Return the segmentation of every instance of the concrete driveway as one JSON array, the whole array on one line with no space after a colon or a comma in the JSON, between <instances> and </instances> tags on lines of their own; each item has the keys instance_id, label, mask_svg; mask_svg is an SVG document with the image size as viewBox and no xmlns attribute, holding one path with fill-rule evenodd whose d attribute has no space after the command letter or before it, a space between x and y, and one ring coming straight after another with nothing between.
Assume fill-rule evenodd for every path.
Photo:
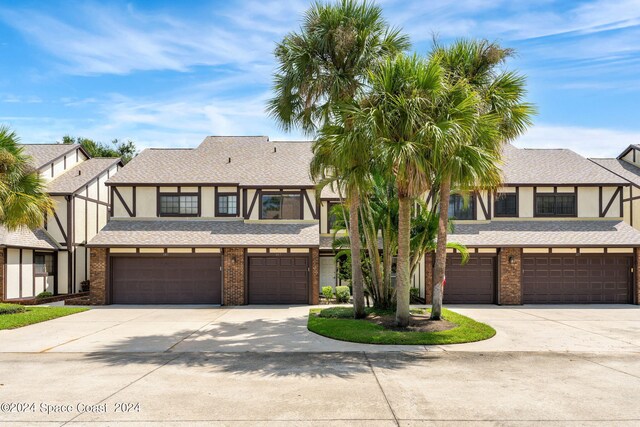
<instances>
[{"instance_id":1,"label":"concrete driveway","mask_svg":"<svg viewBox=\"0 0 640 427\"><path fill-rule=\"evenodd\" d=\"M455 310L491 324L499 331L495 338L480 343L435 347L391 347L341 343L313 335L305 329L308 307L123 307L111 306L11 331L0 331L0 425L134 425L246 425L453 426L464 425L610 425L631 426L640 425L640 407L636 402L640 386L640 308L635 306L459 307Z\"/></svg>"},{"instance_id":2,"label":"concrete driveway","mask_svg":"<svg viewBox=\"0 0 640 427\"><path fill-rule=\"evenodd\" d=\"M112 353L133 352L279 352L426 351L514 351L631 352L640 351L640 307L629 305L605 306L527 306L509 307L487 306L467 306L449 307L456 311L492 325L497 331L496 337L483 342L442 346L384 346L355 344L336 341L313 334L305 328L309 306L250 306L231 308L196 306L113 306L94 308L89 311L14 330L0 331L0 352L71 353L108 352Z\"/></svg>"}]
</instances>

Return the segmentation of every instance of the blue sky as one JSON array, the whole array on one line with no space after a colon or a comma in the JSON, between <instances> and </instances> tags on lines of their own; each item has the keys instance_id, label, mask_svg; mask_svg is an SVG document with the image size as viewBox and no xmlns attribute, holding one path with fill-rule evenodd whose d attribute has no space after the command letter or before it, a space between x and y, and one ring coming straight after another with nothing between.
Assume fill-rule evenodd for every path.
<instances>
[{"instance_id":1,"label":"blue sky","mask_svg":"<svg viewBox=\"0 0 640 427\"><path fill-rule=\"evenodd\" d=\"M108 141L114 138L133 139L139 147L195 146L207 135L268 135L273 139L299 139L302 135L282 132L264 113L265 100L270 96L274 44L288 32L296 29L309 1L168 1L98 2L12 1L0 0L0 122L12 126L26 143L55 142L66 134ZM411 36L414 51L428 53L434 33L443 43L460 37L488 38L517 49L518 56L508 65L528 75L529 99L540 108L535 125L516 145L531 147L567 147L587 156L615 156L630 143L640 143L640 0L553 1L465 0L385 0L380 2L391 25L402 27Z\"/></svg>"}]
</instances>

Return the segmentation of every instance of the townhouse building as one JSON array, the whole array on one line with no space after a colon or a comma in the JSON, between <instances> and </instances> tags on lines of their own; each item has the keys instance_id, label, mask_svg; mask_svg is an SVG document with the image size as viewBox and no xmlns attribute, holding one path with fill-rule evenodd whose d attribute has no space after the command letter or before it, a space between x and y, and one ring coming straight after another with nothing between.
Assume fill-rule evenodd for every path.
<instances>
[{"instance_id":1,"label":"townhouse building","mask_svg":"<svg viewBox=\"0 0 640 427\"><path fill-rule=\"evenodd\" d=\"M89 251L85 244L107 223L110 201L110 196L104 183L123 165L118 158L92 158L80 145L48 144L24 144L24 153L31 157L32 165L46 182L47 190L54 202L54 214L47 217L42 227L32 230L25 228L13 231L0 227L0 242L2 262L2 290L0 301L30 300L44 291L55 295L73 294L87 288L89 276Z\"/></svg>"},{"instance_id":2,"label":"townhouse building","mask_svg":"<svg viewBox=\"0 0 640 427\"><path fill-rule=\"evenodd\" d=\"M330 207L341 200L326 187L319 195L308 171L312 155L310 142L276 142L264 137L208 137L195 149L146 149L106 183L113 205L107 225L86 244L90 249L91 301L96 304L275 304L317 304L321 286L337 284ZM449 239L467 245L472 255L464 266L455 252L449 254L445 295L445 303L503 304L544 303L638 303L637 266L640 243L640 233L624 221L631 182L570 150L531 150L505 147L503 170L504 185L496 191L480 191L469 196L452 194L450 213L455 228ZM411 283L429 303L434 259L430 253L420 264Z\"/></svg>"},{"instance_id":3,"label":"townhouse building","mask_svg":"<svg viewBox=\"0 0 640 427\"><path fill-rule=\"evenodd\" d=\"M465 244L471 251L470 262L461 266L459 254L451 253L448 261L444 303L530 304L543 303L638 303L638 276L636 272L640 239L638 231L625 222L625 203L632 186L627 180L570 150L562 149L520 149L508 144L503 155L503 187L495 191L476 192L465 206L460 195L452 195L450 213L455 227L448 240ZM427 271L423 295L430 302L431 272ZM431 259L425 265L432 265Z\"/></svg>"}]
</instances>

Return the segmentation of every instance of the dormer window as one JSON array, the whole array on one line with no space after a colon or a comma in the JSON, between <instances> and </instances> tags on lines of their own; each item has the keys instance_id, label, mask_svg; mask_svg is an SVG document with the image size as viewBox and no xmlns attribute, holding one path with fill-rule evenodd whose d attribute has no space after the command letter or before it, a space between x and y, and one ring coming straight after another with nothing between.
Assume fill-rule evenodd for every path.
<instances>
[{"instance_id":1,"label":"dormer window","mask_svg":"<svg viewBox=\"0 0 640 427\"><path fill-rule=\"evenodd\" d=\"M261 196L261 202L260 219L282 219L297 220L302 219L302 210L301 195L298 193L294 194L290 193L263 193Z\"/></svg>"},{"instance_id":2,"label":"dormer window","mask_svg":"<svg viewBox=\"0 0 640 427\"><path fill-rule=\"evenodd\" d=\"M238 210L238 201L236 193L231 193L227 194L218 194L216 202L216 216L237 216Z\"/></svg>"},{"instance_id":3,"label":"dormer window","mask_svg":"<svg viewBox=\"0 0 640 427\"><path fill-rule=\"evenodd\" d=\"M495 213L494 214L495 217L518 217L518 197L516 193L497 193L494 206Z\"/></svg>"},{"instance_id":4,"label":"dormer window","mask_svg":"<svg viewBox=\"0 0 640 427\"><path fill-rule=\"evenodd\" d=\"M577 216L577 202L575 193L539 193L535 195L535 216L540 217L548 217L552 216L567 217L573 217Z\"/></svg>"},{"instance_id":5,"label":"dormer window","mask_svg":"<svg viewBox=\"0 0 640 427\"><path fill-rule=\"evenodd\" d=\"M473 220L475 211L474 206L474 196L469 196L466 200L463 196L459 194L451 194L449 200L449 211L448 209L449 218L457 220Z\"/></svg>"},{"instance_id":6,"label":"dormer window","mask_svg":"<svg viewBox=\"0 0 640 427\"><path fill-rule=\"evenodd\" d=\"M198 216L199 210L199 199L198 194L166 194L160 194L159 203L159 216Z\"/></svg>"}]
</instances>

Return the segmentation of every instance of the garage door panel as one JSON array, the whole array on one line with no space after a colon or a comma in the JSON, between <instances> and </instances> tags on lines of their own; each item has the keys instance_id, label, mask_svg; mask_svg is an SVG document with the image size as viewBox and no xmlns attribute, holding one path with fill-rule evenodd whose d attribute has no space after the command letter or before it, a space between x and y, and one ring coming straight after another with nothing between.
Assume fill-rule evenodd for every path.
<instances>
[{"instance_id":1,"label":"garage door panel","mask_svg":"<svg viewBox=\"0 0 640 427\"><path fill-rule=\"evenodd\" d=\"M449 255L447 259L446 278L446 282L443 299L444 303L451 304L463 304L467 303L472 304L490 304L495 302L495 256L485 256L471 255L467 264L461 265L461 257L458 255Z\"/></svg>"},{"instance_id":2,"label":"garage door panel","mask_svg":"<svg viewBox=\"0 0 640 427\"><path fill-rule=\"evenodd\" d=\"M111 265L112 297L112 302L118 304L221 304L221 279L220 275L221 257L112 257Z\"/></svg>"},{"instance_id":3,"label":"garage door panel","mask_svg":"<svg viewBox=\"0 0 640 427\"><path fill-rule=\"evenodd\" d=\"M536 269L525 269L523 276L523 303L629 303L631 296L631 257L626 256L604 255L593 256L583 255L530 255L523 257L523 266L536 265ZM557 269L556 265L562 265L561 270Z\"/></svg>"},{"instance_id":4,"label":"garage door panel","mask_svg":"<svg viewBox=\"0 0 640 427\"><path fill-rule=\"evenodd\" d=\"M248 285L249 303L254 304L306 304L309 300L308 291L309 293L308 257L304 256L250 256L249 261Z\"/></svg>"}]
</instances>

